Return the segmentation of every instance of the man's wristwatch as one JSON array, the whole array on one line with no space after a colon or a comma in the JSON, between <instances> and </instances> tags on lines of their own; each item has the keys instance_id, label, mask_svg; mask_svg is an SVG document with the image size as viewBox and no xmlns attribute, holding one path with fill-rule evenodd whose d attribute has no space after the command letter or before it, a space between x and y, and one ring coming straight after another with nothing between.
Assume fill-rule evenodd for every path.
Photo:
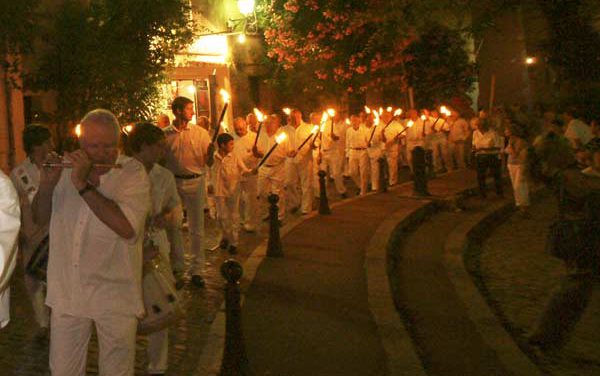
<instances>
[{"instance_id":1,"label":"man's wristwatch","mask_svg":"<svg viewBox=\"0 0 600 376\"><path fill-rule=\"evenodd\" d=\"M79 195L82 196L87 192L90 191L95 191L96 189L96 187L88 182L87 182L84 188L78 190Z\"/></svg>"}]
</instances>

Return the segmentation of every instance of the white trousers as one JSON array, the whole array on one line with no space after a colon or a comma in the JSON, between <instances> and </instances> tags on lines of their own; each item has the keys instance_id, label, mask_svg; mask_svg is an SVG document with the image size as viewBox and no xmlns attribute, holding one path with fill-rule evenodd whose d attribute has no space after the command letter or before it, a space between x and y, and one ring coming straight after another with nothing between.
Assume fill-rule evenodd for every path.
<instances>
[{"instance_id":1,"label":"white trousers","mask_svg":"<svg viewBox=\"0 0 600 376\"><path fill-rule=\"evenodd\" d=\"M258 225L258 217L256 213L257 201L258 201L257 180L257 175L248 175L243 177L240 182L240 212L242 215L242 221L246 227L256 229Z\"/></svg>"},{"instance_id":2,"label":"white trousers","mask_svg":"<svg viewBox=\"0 0 600 376\"><path fill-rule=\"evenodd\" d=\"M457 141L453 142L448 142L449 150L450 159L449 157L449 164L453 164L451 163L452 158L458 169L462 169L466 168L465 149L465 141Z\"/></svg>"},{"instance_id":3,"label":"white trousers","mask_svg":"<svg viewBox=\"0 0 600 376\"><path fill-rule=\"evenodd\" d=\"M388 165L389 177L389 185L393 185L397 184L398 180L398 164L399 158L398 145L394 145L394 147L386 149L386 157Z\"/></svg>"},{"instance_id":4,"label":"white trousers","mask_svg":"<svg viewBox=\"0 0 600 376\"><path fill-rule=\"evenodd\" d=\"M165 228L170 246L169 258L174 271L178 272L182 272L184 268L184 244L182 232L183 210L182 206L178 205L173 212L172 220L168 223L166 228Z\"/></svg>"},{"instance_id":5,"label":"white trousers","mask_svg":"<svg viewBox=\"0 0 600 376\"><path fill-rule=\"evenodd\" d=\"M261 212L264 215L268 215L268 205L267 197L271 194L275 194L279 196L279 200L278 205L279 209L278 214L279 219L281 220L285 217L286 203L285 190L284 190L286 173L285 165L283 162L276 166L268 167L263 165L259 170L258 177L258 189L261 200L261 204L262 208Z\"/></svg>"},{"instance_id":6,"label":"white trousers","mask_svg":"<svg viewBox=\"0 0 600 376\"><path fill-rule=\"evenodd\" d=\"M287 199L288 197L287 205L293 207L299 207L303 215L312 211L314 191L313 180L313 161L312 157L308 157L301 161L291 161L286 167L287 180L286 185Z\"/></svg>"},{"instance_id":7,"label":"white trousers","mask_svg":"<svg viewBox=\"0 0 600 376\"><path fill-rule=\"evenodd\" d=\"M517 207L528 206L530 205L529 192L529 185L527 177L524 173L524 166L519 164L508 164L508 169L511 180L512 185L514 194L515 203Z\"/></svg>"},{"instance_id":8,"label":"white trousers","mask_svg":"<svg viewBox=\"0 0 600 376\"><path fill-rule=\"evenodd\" d=\"M432 152L434 170L437 171L442 170L445 166L448 170L451 163L450 163L448 143L444 135L437 134L429 141L429 147L431 148Z\"/></svg>"},{"instance_id":9,"label":"white trousers","mask_svg":"<svg viewBox=\"0 0 600 376\"><path fill-rule=\"evenodd\" d=\"M147 356L148 361L147 370L149 375L166 373L168 365L168 328L147 335L148 339Z\"/></svg>"},{"instance_id":10,"label":"white trousers","mask_svg":"<svg viewBox=\"0 0 600 376\"><path fill-rule=\"evenodd\" d=\"M222 232L222 238L227 241L232 245L237 247L239 242L239 189L232 196L226 197L215 197L217 210L217 216Z\"/></svg>"},{"instance_id":11,"label":"white trousers","mask_svg":"<svg viewBox=\"0 0 600 376\"><path fill-rule=\"evenodd\" d=\"M364 196L367 192L368 178L368 172L369 158L366 151L351 151L349 157L349 173L354 182L356 186L360 188L360 194Z\"/></svg>"},{"instance_id":12,"label":"white trousers","mask_svg":"<svg viewBox=\"0 0 600 376\"><path fill-rule=\"evenodd\" d=\"M26 272L24 273L24 282L27 294L31 302L36 322L41 328L48 328L50 317L50 310L45 304L45 285L35 278ZM25 267L27 265L34 251L26 246L22 247L23 253L23 261Z\"/></svg>"},{"instance_id":13,"label":"white trousers","mask_svg":"<svg viewBox=\"0 0 600 376\"><path fill-rule=\"evenodd\" d=\"M320 185L318 185L318 171L321 170L328 172L334 181L334 183L336 190L339 194L344 194L346 190L341 173L338 154L336 150L331 150L327 151L323 151L321 155L321 165L316 167L316 173L315 180L320 192Z\"/></svg>"},{"instance_id":14,"label":"white trousers","mask_svg":"<svg viewBox=\"0 0 600 376\"><path fill-rule=\"evenodd\" d=\"M52 376L85 376L88 347L93 325L96 329L99 346L99 376L134 376L134 371L136 335L138 320L134 315L103 314L93 318L77 317L55 311L51 313L50 349L49 360Z\"/></svg>"},{"instance_id":15,"label":"white trousers","mask_svg":"<svg viewBox=\"0 0 600 376\"><path fill-rule=\"evenodd\" d=\"M190 234L191 242L190 250L193 256L192 275L201 275L204 270L205 262L205 252L204 243L205 237L204 210L206 202L206 189L204 175L198 178L186 180L182 179L177 179L177 188L187 213L188 229Z\"/></svg>"}]
</instances>

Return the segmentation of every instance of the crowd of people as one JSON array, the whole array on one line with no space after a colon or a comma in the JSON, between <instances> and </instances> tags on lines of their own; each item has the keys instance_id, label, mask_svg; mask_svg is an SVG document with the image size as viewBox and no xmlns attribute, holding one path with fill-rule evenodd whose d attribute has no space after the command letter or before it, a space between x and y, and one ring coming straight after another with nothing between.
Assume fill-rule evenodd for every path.
<instances>
[{"instance_id":1,"label":"crowd of people","mask_svg":"<svg viewBox=\"0 0 600 376\"><path fill-rule=\"evenodd\" d=\"M512 182L516 205L527 216L532 172L529 162L535 137L565 137L570 151L577 156L582 176L600 176L600 126L597 120L590 127L567 110L560 119L552 111L545 112L537 126L519 110L495 111L492 117L485 110L468 118L452 108L403 112L392 108L366 109L347 115L337 111L314 112L305 117L299 109L263 116L253 113L233 119L232 127L209 128L209 119L199 116L195 124L194 102L182 96L172 101L172 118L161 114L155 123L138 123L125 134L116 117L107 110L92 110L80 122L79 149L59 155L53 152L51 132L43 125L27 125L22 136L27 158L11 172L12 184L0 173L1 235L0 324L8 321L8 277L15 266L17 233L25 274L25 284L41 334L50 336L50 369L54 375L85 375L88 341L95 326L100 347L99 368L102 375L133 375L136 335L142 325L148 334L148 374L163 375L167 369L168 339L167 326L177 308L176 290L184 285L184 242L182 227L185 218L190 239L191 283L198 288L204 287L205 247L205 213L211 201L222 232L220 248L234 254L238 251L240 230L255 233L261 221L268 219L267 195L279 195L279 220L283 222L289 213L309 214L319 193L318 171L325 171L341 199L381 189L380 168L386 169L390 187L399 183L398 172L405 166L412 169L413 154L419 147L425 152L429 176L471 166L476 169L481 197L487 196L486 177L489 171L494 178L497 195L503 195L502 172L506 167ZM148 300L156 294L166 298L165 304ZM150 272L159 282L145 278Z\"/></svg>"}]
</instances>

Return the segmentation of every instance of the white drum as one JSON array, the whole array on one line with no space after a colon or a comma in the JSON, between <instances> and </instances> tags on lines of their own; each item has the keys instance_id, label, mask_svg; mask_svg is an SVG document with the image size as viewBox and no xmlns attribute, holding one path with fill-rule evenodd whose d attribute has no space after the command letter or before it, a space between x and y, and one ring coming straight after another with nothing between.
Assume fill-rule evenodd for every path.
<instances>
[{"instance_id":1,"label":"white drum","mask_svg":"<svg viewBox=\"0 0 600 376\"><path fill-rule=\"evenodd\" d=\"M146 316L139 322L138 329L138 334L146 334L155 332L163 329L171 325L182 313L182 309L179 297L174 285L174 279L169 268L165 266L160 254L144 265L143 284L143 294Z\"/></svg>"}]
</instances>

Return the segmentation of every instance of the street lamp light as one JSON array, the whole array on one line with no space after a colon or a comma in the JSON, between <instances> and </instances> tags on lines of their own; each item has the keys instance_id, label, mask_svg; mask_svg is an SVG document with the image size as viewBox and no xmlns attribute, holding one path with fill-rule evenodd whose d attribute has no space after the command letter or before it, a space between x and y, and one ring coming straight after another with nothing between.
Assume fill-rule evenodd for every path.
<instances>
[{"instance_id":1,"label":"street lamp light","mask_svg":"<svg viewBox=\"0 0 600 376\"><path fill-rule=\"evenodd\" d=\"M532 65L536 63L537 62L537 58L535 57L526 57L525 62L526 65Z\"/></svg>"},{"instance_id":2,"label":"street lamp light","mask_svg":"<svg viewBox=\"0 0 600 376\"><path fill-rule=\"evenodd\" d=\"M246 17L250 15L254 12L255 5L255 1L253 0L238 0L237 3L238 3L238 7L241 13Z\"/></svg>"}]
</instances>

